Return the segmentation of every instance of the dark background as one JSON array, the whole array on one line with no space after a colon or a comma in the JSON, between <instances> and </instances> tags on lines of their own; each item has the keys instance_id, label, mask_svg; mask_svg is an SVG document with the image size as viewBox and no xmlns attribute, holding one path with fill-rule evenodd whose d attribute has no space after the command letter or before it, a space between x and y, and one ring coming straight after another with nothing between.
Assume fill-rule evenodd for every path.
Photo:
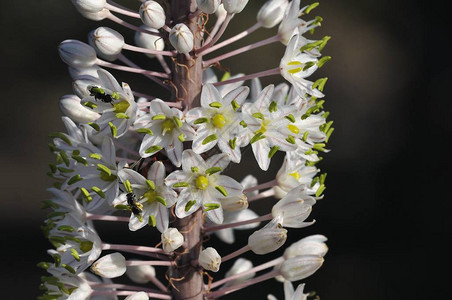
<instances>
[{"instance_id":1,"label":"dark background","mask_svg":"<svg viewBox=\"0 0 452 300\"><path fill-rule=\"evenodd\" d=\"M304 281L308 291L315 290L324 299L450 299L452 293L443 279L450 278L449 269L442 270L449 261L449 248L445 245L450 238L450 197L446 189L449 182L450 122L446 122L451 104L449 90L451 83L450 52L447 46L450 36L447 10L441 2L413 1L382 1L372 0L340 1L324 0L313 14L324 17L323 25L316 33L317 38L327 35L334 37L323 52L334 59L315 73L315 77L329 76L326 91L326 106L336 129L328 145L333 151L326 155L319 168L328 173L326 197L315 206L311 217L317 220L316 224L306 229L289 231L289 244L308 234L321 233L328 237L329 252L324 265L317 273ZM107 21L99 23L83 19L75 10L69 0L37 0L33 1L2 1L0 10L2 95L0 179L2 216L1 221L1 299L36 299L40 278L45 273L35 267L36 263L47 259L45 250L51 246L44 238L39 228L47 212L39 210L41 201L50 196L44 190L52 183L45 175L51 156L47 149L48 133L63 129L57 102L60 96L71 93L71 80L56 51L57 46L63 39L74 38L86 41L87 32L102 25L119 29L132 44L131 34ZM224 62L232 72L256 72L277 66L284 50L282 46L275 44ZM282 284L270 281L233 294L225 299L264 299L269 292L283 300ZM245 11L233 20L226 37L253 25L260 0L251 0ZM138 90L164 97L163 93L136 76L113 71L118 80L127 82ZM115 236L124 239L128 232L123 227L101 227L101 236L106 241L116 241ZM159 238L144 231L133 236L144 244L156 244ZM273 31L260 30L234 47L269 36ZM243 233L234 247L220 247L223 254L242 247L250 233ZM246 256L256 262L268 260L270 256L259 257L253 254ZM256 168L252 158L244 163L245 168ZM264 80L265 84L281 81L280 76ZM269 171L278 171L279 165L275 160ZM138 7L136 1L123 1L131 7ZM129 55L140 62L141 55ZM267 202L255 210L263 210ZM143 65L150 67L150 63L143 60ZM259 174L261 179L271 176Z\"/></svg>"}]
</instances>

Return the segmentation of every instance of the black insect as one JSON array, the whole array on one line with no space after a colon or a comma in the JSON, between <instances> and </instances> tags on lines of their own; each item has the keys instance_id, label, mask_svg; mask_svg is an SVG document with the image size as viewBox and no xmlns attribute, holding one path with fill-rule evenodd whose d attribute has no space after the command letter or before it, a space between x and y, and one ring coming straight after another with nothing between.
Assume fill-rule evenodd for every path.
<instances>
[{"instance_id":1,"label":"black insect","mask_svg":"<svg viewBox=\"0 0 452 300\"><path fill-rule=\"evenodd\" d=\"M127 200L127 202L133 214L138 215L142 213L142 204L137 202L136 201L136 195L133 193L128 193L126 194Z\"/></svg>"},{"instance_id":2,"label":"black insect","mask_svg":"<svg viewBox=\"0 0 452 300\"><path fill-rule=\"evenodd\" d=\"M115 92L114 91L111 95L105 92L105 90L99 87L93 86L88 87L88 89L90 93L90 96L94 96L95 100L104 102L105 103L111 103L119 99L119 94L118 94Z\"/></svg>"}]
</instances>

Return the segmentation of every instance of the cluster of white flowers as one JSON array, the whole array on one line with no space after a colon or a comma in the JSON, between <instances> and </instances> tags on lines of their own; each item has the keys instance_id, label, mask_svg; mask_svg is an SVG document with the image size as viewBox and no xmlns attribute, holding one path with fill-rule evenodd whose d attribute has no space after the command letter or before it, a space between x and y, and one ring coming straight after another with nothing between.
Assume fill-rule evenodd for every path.
<instances>
[{"instance_id":1,"label":"cluster of white flowers","mask_svg":"<svg viewBox=\"0 0 452 300\"><path fill-rule=\"evenodd\" d=\"M192 273L202 269L218 273L222 263L236 259L225 279L201 284L202 292L195 299L213 299L270 278L283 280L287 299L306 299L302 284L294 291L291 282L301 280L311 275L322 265L327 249L324 235L307 236L286 249L283 256L258 266L239 256L248 251L261 255L275 251L285 244L289 228L302 228L313 224L314 220L306 221L317 201L323 198L326 176L317 167L333 129L324 108L323 91L327 78L321 78L313 82L306 79L331 58L320 53L329 39L309 40L302 35L320 26L322 18L316 17L309 21L303 20L319 3L300 8L300 0L268 0L258 11L256 24L238 35L217 43L234 16L246 8L248 0L190 0L192 9L184 18L172 19L169 1L144 1L135 11L108 0L72 0L77 10L86 18L98 21L106 18L135 31L135 45L129 45L118 31L102 26L89 33L89 44L74 40L63 41L59 47L60 56L68 66L73 82L73 94L63 96L59 102L66 131L51 134L52 141L49 145L56 158L50 165L49 176L54 179L54 186L48 190L54 196L43 207L52 209L42 229L55 249L47 250L53 261L38 264L52 275L43 279L44 295L39 299L118 299L121 295L131 299L172 299L178 289L173 284L181 278L171 278L173 272L166 272L167 284L162 283L155 271L155 266L177 269L182 256L195 253L198 257L190 262ZM199 83L191 79L193 85L198 84L200 93L197 101L179 96L177 89L166 101L135 91L126 83L119 83L105 68L141 74L168 90L175 86L175 64L179 67L184 59L188 62L199 60L202 65ZM287 47L278 67L248 75L226 73L219 81L214 69L222 60L273 42L280 42ZM154 245L120 245L104 242L95 230L96 223L109 221L128 223L130 231L153 227L160 232ZM251 147L257 164L261 170L267 171L276 152L284 152L283 164L273 180L259 184L255 176L249 174L239 182L224 172L238 168L245 147ZM246 36L259 28L271 28L279 24L277 35L262 41L207 60L203 57ZM235 252L226 254L202 242L204 236L213 233L224 243L235 243L234 230L251 230L247 244ZM159 61L163 71L143 70L124 55L123 50L139 52ZM269 197L279 199L268 214L260 216L247 207ZM259 77L281 74L288 82L262 87ZM177 227L180 219L193 218L200 211L202 215L190 229ZM126 275L138 285L115 284L110 279ZM209 30L205 26L210 14L216 14L216 24ZM141 24L135 25L120 19L119 14L136 20ZM256 277L256 273L269 268L274 270ZM193 227L200 232L189 234ZM151 281L155 288L144 286ZM195 243L185 239L197 237ZM185 66L189 73L193 64ZM261 223L267 221L266 225L258 229Z\"/></svg>"}]
</instances>

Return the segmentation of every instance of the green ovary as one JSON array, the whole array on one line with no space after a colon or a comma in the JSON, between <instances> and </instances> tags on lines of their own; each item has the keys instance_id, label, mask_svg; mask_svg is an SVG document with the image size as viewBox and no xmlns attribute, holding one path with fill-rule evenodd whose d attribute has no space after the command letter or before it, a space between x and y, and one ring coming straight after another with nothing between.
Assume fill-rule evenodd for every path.
<instances>
[{"instance_id":1,"label":"green ovary","mask_svg":"<svg viewBox=\"0 0 452 300\"><path fill-rule=\"evenodd\" d=\"M130 105L130 103L126 101L122 101L120 102L113 105L113 106L115 110L113 111L116 113L125 113L129 107Z\"/></svg>"},{"instance_id":2,"label":"green ovary","mask_svg":"<svg viewBox=\"0 0 452 300\"><path fill-rule=\"evenodd\" d=\"M195 184L198 189L204 190L208 187L209 181L207 177L202 175L200 177L199 175L195 181Z\"/></svg>"},{"instance_id":3,"label":"green ovary","mask_svg":"<svg viewBox=\"0 0 452 300\"><path fill-rule=\"evenodd\" d=\"M162 132L163 134L167 132L172 132L172 131L176 126L175 122L171 119L166 119L166 120L162 122Z\"/></svg>"},{"instance_id":4,"label":"green ovary","mask_svg":"<svg viewBox=\"0 0 452 300\"><path fill-rule=\"evenodd\" d=\"M143 198L146 202L147 203L149 204L157 201L156 197L158 196L158 195L156 191L148 190L145 194L144 192Z\"/></svg>"},{"instance_id":5,"label":"green ovary","mask_svg":"<svg viewBox=\"0 0 452 300\"><path fill-rule=\"evenodd\" d=\"M116 180L117 178L117 176L112 174L113 175L109 175L104 172L100 172L100 177L103 181L112 182Z\"/></svg>"},{"instance_id":6,"label":"green ovary","mask_svg":"<svg viewBox=\"0 0 452 300\"><path fill-rule=\"evenodd\" d=\"M224 127L224 126L226 123L226 119L224 115L222 114L215 114L212 118L212 123L215 127L220 128Z\"/></svg>"}]
</instances>

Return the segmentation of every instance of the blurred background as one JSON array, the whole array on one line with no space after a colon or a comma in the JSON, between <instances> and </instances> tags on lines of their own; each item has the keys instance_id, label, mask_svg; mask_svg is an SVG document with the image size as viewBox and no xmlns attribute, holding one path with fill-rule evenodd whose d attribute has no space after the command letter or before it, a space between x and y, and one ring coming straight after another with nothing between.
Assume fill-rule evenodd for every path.
<instances>
[{"instance_id":1,"label":"blurred background","mask_svg":"<svg viewBox=\"0 0 452 300\"><path fill-rule=\"evenodd\" d=\"M333 60L314 74L315 78L330 77L326 87L326 107L334 123L335 131L329 143L330 153L326 154L319 168L328 173L326 197L315 206L311 217L318 222L309 228L289 231L288 245L306 235L320 233L328 237L329 252L324 265L317 273L305 280L307 291L315 291L323 299L451 299L452 293L440 278L441 269L448 261L447 240L451 238L450 226L450 194L444 190L449 182L450 152L450 96L446 91L451 81L451 65L447 46L450 36L445 7L438 2L395 0L323 0L311 15L324 17L323 26L316 31L314 37L333 36L322 54L332 56ZM134 35L109 21L97 22L86 20L77 13L69 0L35 0L31 1L1 1L0 19L2 71L1 90L5 109L1 116L1 203L3 214L0 220L2 269L0 284L3 299L35 299L40 293L38 288L43 271L34 266L40 261L47 260L46 250L50 246L39 229L47 212L40 209L41 202L50 196L45 190L52 181L45 175L52 157L47 147L49 133L63 130L57 101L62 95L71 93L71 80L57 53L57 44L66 39L77 39L87 42L87 32L100 26L111 26L122 33L131 44ZM277 67L285 49L279 43L222 62L233 73L250 73ZM269 292L283 300L282 284L272 280L231 295L224 299L265 299ZM230 36L253 25L258 8L265 1L251 0L244 12L235 18L225 35ZM128 83L139 91L165 98L159 89L138 76L112 71L117 79ZM100 228L101 236L106 241L127 240L128 231L124 227L111 225ZM223 51L227 51L272 35L276 31L263 29ZM158 243L158 237L149 230L132 234L136 241L151 245ZM221 246L222 253L228 253L242 246L250 233L238 234L235 246ZM244 168L257 170L253 157L232 171L240 181ZM271 165L269 174L257 173L262 182L278 170L282 156L277 156ZM140 55L124 54L151 70L154 65ZM246 256L256 264L270 258L251 255ZM267 211L271 202L261 202L254 210ZM280 76L263 79L264 84L282 82ZM138 8L138 1L117 1L131 8ZM213 237L211 243L219 246L219 241Z\"/></svg>"}]
</instances>

